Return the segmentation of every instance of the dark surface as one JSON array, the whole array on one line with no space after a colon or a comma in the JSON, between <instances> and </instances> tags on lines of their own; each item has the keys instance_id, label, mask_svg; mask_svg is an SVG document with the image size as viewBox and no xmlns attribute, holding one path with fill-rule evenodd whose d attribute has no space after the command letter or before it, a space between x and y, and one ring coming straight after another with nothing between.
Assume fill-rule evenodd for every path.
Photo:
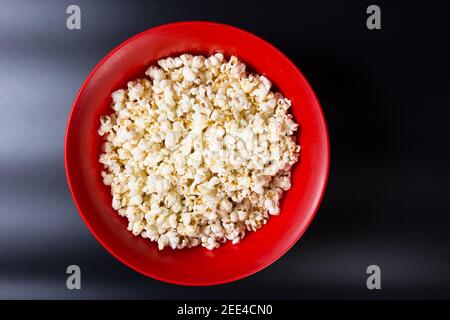
<instances>
[{"instance_id":1,"label":"dark surface","mask_svg":"<svg viewBox=\"0 0 450 320\"><path fill-rule=\"evenodd\" d=\"M0 10L0 298L282 298L450 298L450 208L449 95L448 5L443 3L377 2L382 8L382 30L370 31L365 27L367 2L355 1L339 4L334 1L269 1L221 2L207 1L149 1L145 3L110 1L1 1ZM160 24L184 20L211 20L238 26L259 35L278 47L292 59L306 75L321 101L329 127L332 152L329 184L323 202L313 223L299 242L283 257L271 266L251 277L234 283L214 287L194 288L171 285L144 277L124 266L103 249L88 231L78 214L68 191L63 164L63 145L65 125L76 92L89 72L106 53L132 35ZM82 270L82 290L67 291L65 270L69 264L78 264ZM82 13L82 29L77 31L66 30L66 7L73 3L80 5ZM369 291L366 287L366 267L372 264L380 265L382 272L382 291Z\"/></svg>"}]
</instances>

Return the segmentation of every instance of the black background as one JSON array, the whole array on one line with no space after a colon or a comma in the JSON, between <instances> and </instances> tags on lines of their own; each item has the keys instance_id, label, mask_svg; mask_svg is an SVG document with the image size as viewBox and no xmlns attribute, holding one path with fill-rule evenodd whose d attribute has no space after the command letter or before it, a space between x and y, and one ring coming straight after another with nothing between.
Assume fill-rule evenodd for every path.
<instances>
[{"instance_id":1,"label":"black background","mask_svg":"<svg viewBox=\"0 0 450 320\"><path fill-rule=\"evenodd\" d=\"M449 77L448 14L450 7L443 2L379 1L154 1L0 1L0 298L145 298L156 299L249 298L254 299L289 298L450 298L449 140ZM72 102L83 80L99 60L118 44L137 33L161 24L186 20L206 20L227 23L250 31L274 44L290 57L306 75L320 100L328 123L331 142L331 169L326 194L314 221L301 239L286 255L266 269L250 277L231 284L199 288L175 286L144 277L121 264L97 243L79 217L68 191L63 164L63 143L65 126ZM369 291L366 287L366 267L372 264L380 265L382 273L382 290ZM82 290L66 289L66 266L78 264L82 271ZM66 9L71 3L81 6L82 30L66 29ZM366 29L366 7L374 3L381 7L382 30Z\"/></svg>"}]
</instances>

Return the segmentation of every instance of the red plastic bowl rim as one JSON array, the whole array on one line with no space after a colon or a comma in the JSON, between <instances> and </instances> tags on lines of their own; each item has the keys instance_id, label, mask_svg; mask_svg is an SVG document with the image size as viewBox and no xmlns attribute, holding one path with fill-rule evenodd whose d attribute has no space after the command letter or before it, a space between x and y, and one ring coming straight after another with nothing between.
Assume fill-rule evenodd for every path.
<instances>
[{"instance_id":1,"label":"red plastic bowl rim","mask_svg":"<svg viewBox=\"0 0 450 320\"><path fill-rule=\"evenodd\" d=\"M289 251L302 236L311 223L318 209L325 192L326 186L328 181L330 162L330 146L328 130L322 108L315 94L305 76L289 58L277 48L265 40L251 33L240 28L220 23L205 21L186 21L170 23L148 29L129 38L117 46L106 55L93 69L89 74L78 91L75 99L72 105L66 128L64 143L64 160L65 170L70 192L76 206L78 212L90 231L108 252L121 262L139 273L151 278L168 283L189 286L210 286L229 283L248 277L266 268L276 261ZM305 88L309 93L318 107L318 112L324 126L326 161L326 169L321 192L314 205L314 209L307 222L299 233L295 240L275 257L261 265L260 267L245 273L226 279L208 283L196 283L171 280L140 269L122 258L111 248L102 241L85 217L78 203L74 193L68 168L67 148L68 142L68 135L75 107L85 87L96 72L107 60L123 47L137 39L157 30L161 30L175 26L183 26L188 27L195 24L201 24L206 27L213 26L230 29L238 33L242 33L256 41L261 43L270 48L278 55L280 59L289 64L300 76L304 81Z\"/></svg>"}]
</instances>

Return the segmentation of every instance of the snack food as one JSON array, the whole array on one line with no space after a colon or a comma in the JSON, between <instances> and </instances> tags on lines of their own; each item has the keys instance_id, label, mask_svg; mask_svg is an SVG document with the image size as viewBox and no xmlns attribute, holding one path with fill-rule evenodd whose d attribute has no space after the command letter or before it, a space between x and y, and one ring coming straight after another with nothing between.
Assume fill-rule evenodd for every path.
<instances>
[{"instance_id":1,"label":"snack food","mask_svg":"<svg viewBox=\"0 0 450 320\"><path fill-rule=\"evenodd\" d=\"M242 239L247 231L256 231L272 216L280 213L279 201L284 191L290 188L291 167L298 160L300 148L296 143L293 135L298 126L288 112L291 103L279 93L271 92L271 82L264 76L246 73L246 65L233 56L227 61L220 52L207 58L186 54L157 61L160 67L152 66L146 71L147 78L130 81L127 89L116 90L112 95L114 113L108 116L101 116L99 134L105 137L104 151L99 157L106 170L102 172L103 182L111 187L112 207L129 220L128 229L134 233L157 242L160 249L169 246L174 249L201 245L210 250L229 240L236 244Z\"/></svg>"}]
</instances>

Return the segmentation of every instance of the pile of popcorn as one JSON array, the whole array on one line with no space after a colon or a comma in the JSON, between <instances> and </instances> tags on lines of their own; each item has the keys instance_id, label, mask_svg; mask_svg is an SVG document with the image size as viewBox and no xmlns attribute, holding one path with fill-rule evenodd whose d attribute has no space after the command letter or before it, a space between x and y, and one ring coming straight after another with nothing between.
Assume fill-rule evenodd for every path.
<instances>
[{"instance_id":1,"label":"pile of popcorn","mask_svg":"<svg viewBox=\"0 0 450 320\"><path fill-rule=\"evenodd\" d=\"M238 243L248 231L255 231L267 222L270 216L280 214L279 202L283 192L291 188L291 168L298 159L300 148L293 135L298 126L288 112L291 102L280 94L271 91L271 82L264 76L246 73L246 65L233 56L227 61L220 52L207 58L186 54L159 60L158 66L151 66L145 73L148 77L128 82L128 88L112 92L112 104L113 114L101 117L99 134L105 138L104 150L99 159L105 169L102 174L104 184L111 187L112 207L122 216L128 219L128 228L132 233L157 242L160 250L169 245L173 250L201 245L211 250L230 240L234 244Z\"/></svg>"}]
</instances>

